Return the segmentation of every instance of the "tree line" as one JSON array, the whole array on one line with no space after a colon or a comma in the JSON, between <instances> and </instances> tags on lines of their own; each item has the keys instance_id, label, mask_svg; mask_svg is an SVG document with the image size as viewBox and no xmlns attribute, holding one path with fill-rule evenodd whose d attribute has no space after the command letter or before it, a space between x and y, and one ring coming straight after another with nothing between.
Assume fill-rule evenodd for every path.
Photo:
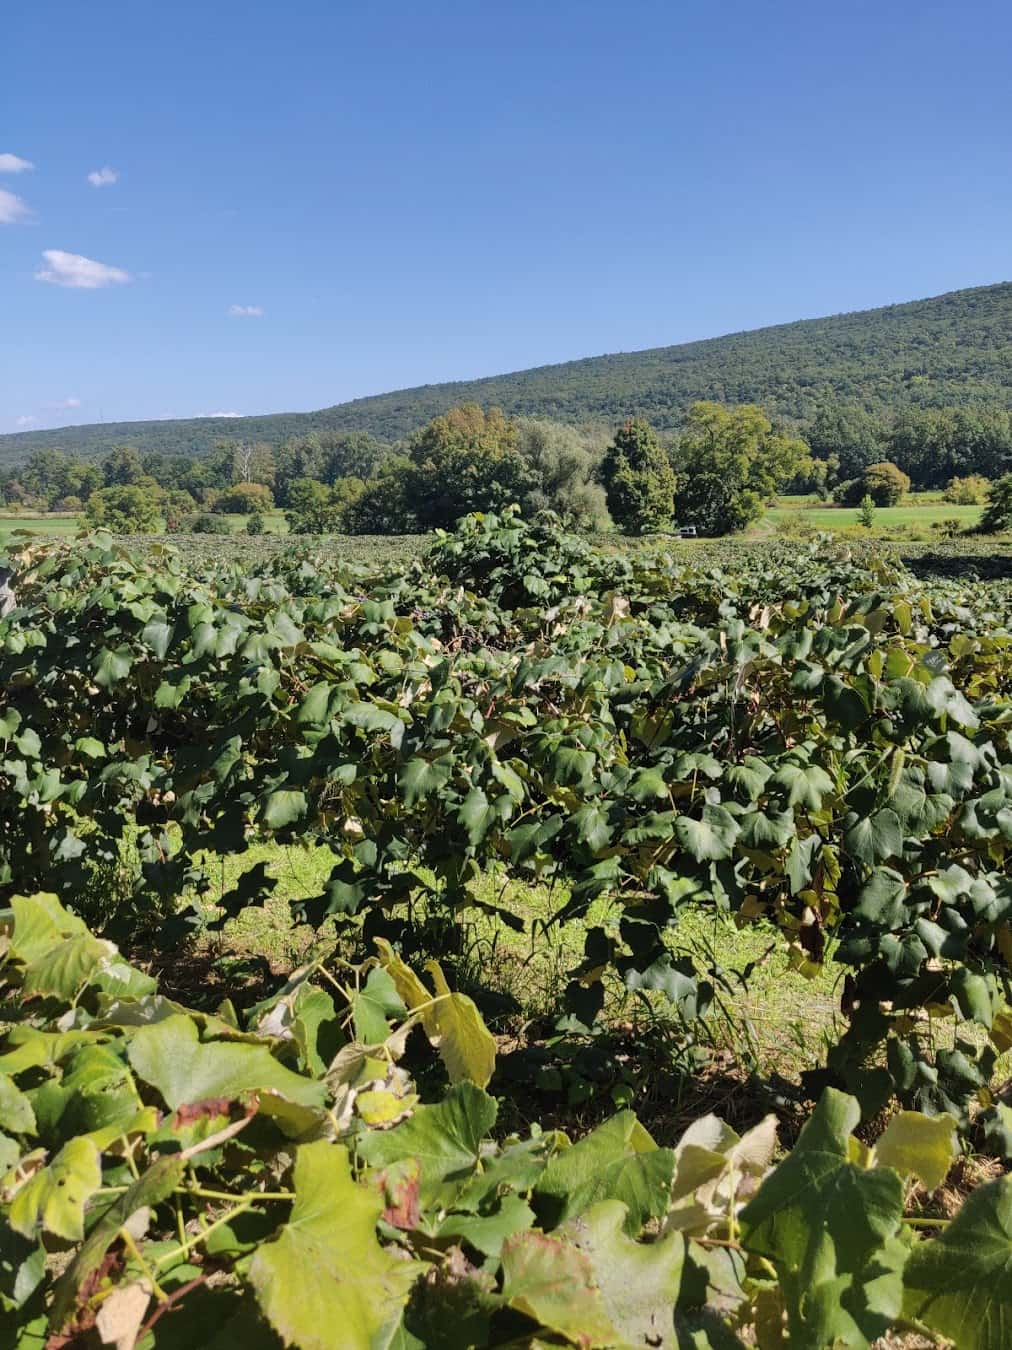
<instances>
[{"instance_id":1,"label":"tree line","mask_svg":"<svg viewBox=\"0 0 1012 1350\"><path fill-rule=\"evenodd\" d=\"M906 410L887 422L852 404L827 405L803 428L776 421L757 405L690 404L679 432L662 436L645 418L631 418L611 432L531 417L508 418L501 410L467 403L441 415L393 446L362 432L314 432L282 443L221 441L207 458L119 447L97 463L60 449L36 449L23 466L0 477L0 494L7 506L81 513L91 524L123 532L228 530L225 515L246 515L250 532L260 532L266 512L281 508L293 533L404 534L444 528L471 511L496 511L517 502L527 515L550 509L577 529L640 532L688 525L705 535L734 534L755 521L780 491L807 491L844 504L894 505L907 491L946 487L949 501L983 502L993 481L1012 469L1012 419L1005 409Z\"/></svg>"}]
</instances>

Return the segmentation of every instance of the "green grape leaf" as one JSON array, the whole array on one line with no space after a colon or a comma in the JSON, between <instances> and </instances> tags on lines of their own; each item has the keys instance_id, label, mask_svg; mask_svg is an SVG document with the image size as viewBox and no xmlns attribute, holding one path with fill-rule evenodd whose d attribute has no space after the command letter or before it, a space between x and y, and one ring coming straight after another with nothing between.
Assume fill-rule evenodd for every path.
<instances>
[{"instance_id":1,"label":"green grape leaf","mask_svg":"<svg viewBox=\"0 0 1012 1350\"><path fill-rule=\"evenodd\" d=\"M21 1186L12 1200L8 1215L10 1226L25 1237L33 1237L38 1227L68 1240L79 1241L84 1237L84 1210L88 1201L101 1184L101 1166L98 1150L92 1141L82 1136L68 1141L50 1163Z\"/></svg>"},{"instance_id":2,"label":"green grape leaf","mask_svg":"<svg viewBox=\"0 0 1012 1350\"><path fill-rule=\"evenodd\" d=\"M364 986L359 991L352 1002L353 1020L356 1040L364 1045L378 1045L385 1041L390 1032L389 1017L404 1016L405 1005L389 972L381 966L370 970Z\"/></svg>"},{"instance_id":3,"label":"green grape leaf","mask_svg":"<svg viewBox=\"0 0 1012 1350\"><path fill-rule=\"evenodd\" d=\"M426 797L440 793L452 777L454 761L452 756L445 755L431 761L421 758L410 759L403 765L398 778L398 784L406 807L411 808Z\"/></svg>"},{"instance_id":4,"label":"green grape leaf","mask_svg":"<svg viewBox=\"0 0 1012 1350\"><path fill-rule=\"evenodd\" d=\"M642 1243L631 1240L625 1233L626 1209L619 1201L607 1199L556 1230L554 1236L568 1240L589 1258L595 1283L600 1290L607 1315L618 1332L622 1346L671 1348L676 1345L673 1311L679 1294L686 1243L679 1232L669 1232L654 1242Z\"/></svg>"},{"instance_id":5,"label":"green grape leaf","mask_svg":"<svg viewBox=\"0 0 1012 1350\"><path fill-rule=\"evenodd\" d=\"M88 936L88 930L82 920L68 912L54 894L40 893L29 896L14 896L11 901L14 918L14 928L11 940L11 955L27 965L43 957L69 937Z\"/></svg>"},{"instance_id":6,"label":"green grape leaf","mask_svg":"<svg viewBox=\"0 0 1012 1350\"><path fill-rule=\"evenodd\" d=\"M538 1324L560 1334L586 1350L595 1350L622 1345L621 1335L608 1317L601 1291L596 1285L590 1259L575 1246L558 1238L527 1230L508 1239L502 1248L503 1298L509 1306L533 1319Z\"/></svg>"},{"instance_id":7,"label":"green grape leaf","mask_svg":"<svg viewBox=\"0 0 1012 1350\"><path fill-rule=\"evenodd\" d=\"M138 1029L131 1040L128 1054L131 1065L138 1076L159 1090L170 1109L211 1099L233 1100L246 1093L275 1093L287 1101L308 1107L323 1108L326 1096L325 1085L300 1076L281 1065L264 1045L215 1041L200 1043L196 1023L188 1017L177 1014Z\"/></svg>"},{"instance_id":8,"label":"green grape leaf","mask_svg":"<svg viewBox=\"0 0 1012 1350\"><path fill-rule=\"evenodd\" d=\"M902 855L904 835L900 820L894 811L887 808L858 820L845 831L844 846L846 853L869 867L873 867L886 860Z\"/></svg>"},{"instance_id":9,"label":"green grape leaf","mask_svg":"<svg viewBox=\"0 0 1012 1350\"><path fill-rule=\"evenodd\" d=\"M29 1100L8 1075L0 1073L0 1130L15 1134L34 1134L36 1130L36 1118Z\"/></svg>"},{"instance_id":10,"label":"green grape leaf","mask_svg":"<svg viewBox=\"0 0 1012 1350\"><path fill-rule=\"evenodd\" d=\"M110 688L128 675L133 665L133 655L129 647L122 645L116 649L102 648L95 665L93 677L95 684L102 688Z\"/></svg>"},{"instance_id":11,"label":"green grape leaf","mask_svg":"<svg viewBox=\"0 0 1012 1350\"><path fill-rule=\"evenodd\" d=\"M323 681L314 685L302 699L295 719L300 725L325 726L328 720L330 698L335 686L329 681Z\"/></svg>"},{"instance_id":12,"label":"green grape leaf","mask_svg":"<svg viewBox=\"0 0 1012 1350\"><path fill-rule=\"evenodd\" d=\"M1005 1176L974 1191L940 1237L919 1243L910 1255L904 1274L905 1295L904 1312L957 1344L960 1350L1006 1350L1012 1343L1012 1177Z\"/></svg>"},{"instance_id":13,"label":"green grape leaf","mask_svg":"<svg viewBox=\"0 0 1012 1350\"><path fill-rule=\"evenodd\" d=\"M307 800L302 790L280 789L270 793L264 805L261 818L264 825L271 830L277 830L288 826L307 813Z\"/></svg>"},{"instance_id":14,"label":"green grape leaf","mask_svg":"<svg viewBox=\"0 0 1012 1350\"><path fill-rule=\"evenodd\" d=\"M112 953L111 945L87 934L66 939L25 967L23 988L26 995L39 995L56 997L72 1003L99 972Z\"/></svg>"},{"instance_id":15,"label":"green grape leaf","mask_svg":"<svg viewBox=\"0 0 1012 1350\"><path fill-rule=\"evenodd\" d=\"M173 626L163 619L153 619L146 624L141 633L141 639L154 654L158 660L165 660L173 634Z\"/></svg>"},{"instance_id":16,"label":"green grape leaf","mask_svg":"<svg viewBox=\"0 0 1012 1350\"><path fill-rule=\"evenodd\" d=\"M631 1111L620 1112L574 1145L557 1153L550 1161L533 1191L535 1210L548 1230L583 1212L599 1201L612 1198L626 1205L625 1230L635 1237L648 1218L660 1218L666 1212L676 1159L672 1150L658 1148Z\"/></svg>"},{"instance_id":17,"label":"green grape leaf","mask_svg":"<svg viewBox=\"0 0 1012 1350\"><path fill-rule=\"evenodd\" d=\"M700 821L688 816L679 816L675 823L675 833L681 847L697 861L720 861L730 857L739 832L738 824L726 809L715 805L708 804L703 807Z\"/></svg>"},{"instance_id":18,"label":"green grape leaf","mask_svg":"<svg viewBox=\"0 0 1012 1350\"><path fill-rule=\"evenodd\" d=\"M856 1100L829 1088L824 1094L790 1154L771 1173L740 1215L745 1248L772 1261L779 1271L787 1303L793 1345L822 1345L819 1335L860 1347L886 1332L899 1307L900 1287L897 1270L903 1255L887 1245L899 1230L903 1208L903 1182L892 1169L866 1170L852 1162L850 1137L861 1116Z\"/></svg>"},{"instance_id":19,"label":"green grape leaf","mask_svg":"<svg viewBox=\"0 0 1012 1350\"><path fill-rule=\"evenodd\" d=\"M319 1141L298 1147L294 1171L295 1200L290 1216L275 1238L257 1248L250 1262L249 1276L264 1314L285 1343L306 1350L333 1350L336 1333L347 1350L371 1350L387 1328L396 1326L417 1270L380 1246L375 1230L383 1205L379 1196L353 1180L345 1147Z\"/></svg>"},{"instance_id":20,"label":"green grape leaf","mask_svg":"<svg viewBox=\"0 0 1012 1350\"><path fill-rule=\"evenodd\" d=\"M417 1107L409 1119L389 1130L372 1131L357 1139L357 1151L373 1168L384 1168L408 1158L416 1158L421 1166L420 1201L423 1208L436 1204L447 1210L472 1176L478 1165L481 1144L495 1123L497 1108L496 1100L469 1082L463 1082L450 1090L440 1103Z\"/></svg>"},{"instance_id":21,"label":"green grape leaf","mask_svg":"<svg viewBox=\"0 0 1012 1350\"><path fill-rule=\"evenodd\" d=\"M508 1195L503 1197L496 1208L489 1214L450 1213L439 1224L437 1234L440 1239L451 1238L466 1241L471 1247L485 1255L498 1258L504 1241L515 1233L528 1229L534 1224L535 1215L526 1202L516 1195Z\"/></svg>"},{"instance_id":22,"label":"green grape leaf","mask_svg":"<svg viewBox=\"0 0 1012 1350\"><path fill-rule=\"evenodd\" d=\"M803 766L788 763L783 765L774 775L771 781L772 785L785 789L787 794L787 801L790 806L801 805L812 811L817 811L821 806L823 799L834 792L834 783L824 769L817 765L811 764Z\"/></svg>"}]
</instances>

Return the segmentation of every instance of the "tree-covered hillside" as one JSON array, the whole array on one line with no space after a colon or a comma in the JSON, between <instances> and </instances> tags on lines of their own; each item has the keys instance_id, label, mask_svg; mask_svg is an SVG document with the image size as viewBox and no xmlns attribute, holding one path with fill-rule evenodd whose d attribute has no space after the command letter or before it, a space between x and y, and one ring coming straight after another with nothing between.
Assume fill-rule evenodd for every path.
<instances>
[{"instance_id":1,"label":"tree-covered hillside","mask_svg":"<svg viewBox=\"0 0 1012 1350\"><path fill-rule=\"evenodd\" d=\"M702 398L729 403L756 402L782 417L806 423L823 402L849 402L879 415L907 408L970 405L1008 407L1012 401L1012 283L1001 283L899 305L782 325L676 346L602 356L472 381L430 385L361 399L313 412L250 417L235 421L208 418L103 424L0 436L0 466L18 463L34 448L59 446L91 456L128 443L147 450L204 454L224 435L274 443L314 431L359 430L391 443L455 405L471 401L503 408L508 414L534 414L572 423L601 422L613 425L632 414L646 417L662 431L679 425L689 403Z\"/></svg>"}]
</instances>

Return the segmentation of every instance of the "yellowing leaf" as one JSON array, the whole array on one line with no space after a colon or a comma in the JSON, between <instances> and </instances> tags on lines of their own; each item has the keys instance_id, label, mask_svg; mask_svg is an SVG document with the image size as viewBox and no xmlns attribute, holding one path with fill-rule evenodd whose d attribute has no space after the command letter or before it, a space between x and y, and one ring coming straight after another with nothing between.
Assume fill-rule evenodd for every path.
<instances>
[{"instance_id":1,"label":"yellowing leaf","mask_svg":"<svg viewBox=\"0 0 1012 1350\"><path fill-rule=\"evenodd\" d=\"M904 1176L916 1175L930 1192L942 1184L954 1159L956 1122L952 1116L945 1114L931 1118L916 1111L901 1111L892 1118L874 1150L877 1165L891 1167Z\"/></svg>"},{"instance_id":2,"label":"yellowing leaf","mask_svg":"<svg viewBox=\"0 0 1012 1350\"><path fill-rule=\"evenodd\" d=\"M14 1196L8 1215L10 1226L26 1237L33 1238L38 1224L45 1230L68 1240L79 1241L84 1237L84 1206L101 1184L101 1168L98 1150L92 1141L82 1136L70 1140L47 1167L35 1174Z\"/></svg>"},{"instance_id":3,"label":"yellowing leaf","mask_svg":"<svg viewBox=\"0 0 1012 1350\"><path fill-rule=\"evenodd\" d=\"M990 1038L1001 1055L1012 1048L1012 1009L1006 1006L995 1015L990 1030Z\"/></svg>"},{"instance_id":4,"label":"yellowing leaf","mask_svg":"<svg viewBox=\"0 0 1012 1350\"><path fill-rule=\"evenodd\" d=\"M451 992L438 962L431 960L425 966L433 981L439 1001L433 1005L434 1043L443 1059L451 1084L467 1080L482 1088L486 1086L494 1072L496 1044L473 1001L465 995Z\"/></svg>"},{"instance_id":5,"label":"yellowing leaf","mask_svg":"<svg viewBox=\"0 0 1012 1350\"><path fill-rule=\"evenodd\" d=\"M443 1060L451 1083L470 1081L483 1088L490 1080L495 1066L495 1042L473 1001L465 995L451 991L438 961L429 961L425 968L435 987L435 996L382 938L376 938L382 965L393 981L398 994L409 1009L419 1011L425 1032Z\"/></svg>"},{"instance_id":6,"label":"yellowing leaf","mask_svg":"<svg viewBox=\"0 0 1012 1350\"><path fill-rule=\"evenodd\" d=\"M375 943L380 953L381 964L393 980L397 992L404 1003L409 1009L414 1010L431 1002L432 996L421 980L403 961L394 951L389 942L382 938L374 938ZM428 1022L429 1011L427 1008L422 1015L423 1024L430 1035L435 1033L430 1030Z\"/></svg>"},{"instance_id":7,"label":"yellowing leaf","mask_svg":"<svg viewBox=\"0 0 1012 1350\"><path fill-rule=\"evenodd\" d=\"M346 1148L318 1141L298 1148L294 1172L296 1198L290 1217L273 1240L257 1248L248 1272L264 1314L285 1343L305 1350L331 1350L338 1343L347 1350L372 1350L384 1330L395 1324L418 1270L381 1248L375 1229L384 1204L379 1194L353 1181Z\"/></svg>"}]
</instances>

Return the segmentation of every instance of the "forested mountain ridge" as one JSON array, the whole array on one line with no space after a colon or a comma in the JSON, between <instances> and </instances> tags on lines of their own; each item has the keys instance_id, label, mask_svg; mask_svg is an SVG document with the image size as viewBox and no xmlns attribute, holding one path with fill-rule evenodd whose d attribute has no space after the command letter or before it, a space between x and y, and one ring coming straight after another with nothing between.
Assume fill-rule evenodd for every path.
<instances>
[{"instance_id":1,"label":"forested mountain ridge","mask_svg":"<svg viewBox=\"0 0 1012 1350\"><path fill-rule=\"evenodd\" d=\"M760 403L770 412L797 423L807 422L822 403L846 401L879 416L915 407L1012 406L1012 283L1002 283L881 308L801 321L678 345L588 358L475 380L428 385L355 400L313 412L264 415L232 420L209 418L108 423L0 436L0 466L20 463L34 448L59 447L91 457L128 443L141 450L204 454L223 436L276 443L315 431L363 431L391 443L455 405L470 402L500 406L508 415L531 414L573 423L616 424L632 414L648 417L661 431L678 426L689 403L699 399Z\"/></svg>"}]
</instances>

